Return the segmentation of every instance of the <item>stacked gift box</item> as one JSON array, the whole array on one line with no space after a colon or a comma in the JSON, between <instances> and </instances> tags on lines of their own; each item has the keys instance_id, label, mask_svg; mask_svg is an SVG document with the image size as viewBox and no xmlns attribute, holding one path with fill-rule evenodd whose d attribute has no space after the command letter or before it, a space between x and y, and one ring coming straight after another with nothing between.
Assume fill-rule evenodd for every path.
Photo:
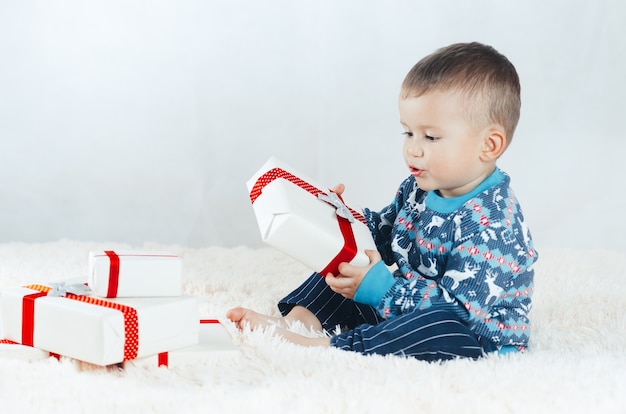
<instances>
[{"instance_id":1,"label":"stacked gift box","mask_svg":"<svg viewBox=\"0 0 626 414\"><path fill-rule=\"evenodd\" d=\"M218 350L235 349L231 342L227 348L224 338L227 334L217 320L205 320L200 323L197 297L182 295L182 261L177 255L167 252L145 252L95 251L89 253L89 268L87 282L68 281L46 284L34 284L1 290L0 309L2 346L30 359L58 355L102 366L132 362L147 361L156 365L171 365L172 354L199 355L201 351L209 352L216 347L210 342L218 338Z\"/></svg>"}]
</instances>

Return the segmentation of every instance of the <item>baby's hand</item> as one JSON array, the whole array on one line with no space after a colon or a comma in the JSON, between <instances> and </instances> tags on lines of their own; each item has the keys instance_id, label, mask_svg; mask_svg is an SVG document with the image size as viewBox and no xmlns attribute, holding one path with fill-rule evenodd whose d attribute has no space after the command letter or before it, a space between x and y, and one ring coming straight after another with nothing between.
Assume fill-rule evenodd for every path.
<instances>
[{"instance_id":1,"label":"baby's hand","mask_svg":"<svg viewBox=\"0 0 626 414\"><path fill-rule=\"evenodd\" d=\"M338 194L338 195L342 195L342 194L345 190L345 185L341 183L339 184L337 184L331 191Z\"/></svg>"},{"instance_id":2,"label":"baby's hand","mask_svg":"<svg viewBox=\"0 0 626 414\"><path fill-rule=\"evenodd\" d=\"M353 299L356 292L361 282L370 269L377 263L383 259L377 250L364 250L370 260L370 264L367 266L355 266L348 263L344 262L339 265L339 275L335 276L331 273L327 273L325 280L329 287L335 292L349 299Z\"/></svg>"}]
</instances>

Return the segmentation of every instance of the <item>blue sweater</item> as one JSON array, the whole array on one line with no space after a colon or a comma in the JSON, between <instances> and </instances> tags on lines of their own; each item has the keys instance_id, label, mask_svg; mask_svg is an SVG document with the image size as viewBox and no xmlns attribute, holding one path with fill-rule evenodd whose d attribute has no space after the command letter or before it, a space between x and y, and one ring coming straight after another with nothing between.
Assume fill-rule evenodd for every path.
<instances>
[{"instance_id":1,"label":"blue sweater","mask_svg":"<svg viewBox=\"0 0 626 414\"><path fill-rule=\"evenodd\" d=\"M365 208L364 213L378 249L384 259L368 272L355 294L354 301L374 306L382 317L389 318L417 309L440 308L452 309L479 336L493 343L496 348L513 346L522 349L527 346L530 333L529 313L533 288L533 265L538 257L518 202L509 186L510 177L497 168L492 174L470 193L454 198L441 198L436 192L420 190L412 175L402 183L393 202L377 213ZM391 266L395 264L393 273L385 264Z\"/></svg>"}]
</instances>

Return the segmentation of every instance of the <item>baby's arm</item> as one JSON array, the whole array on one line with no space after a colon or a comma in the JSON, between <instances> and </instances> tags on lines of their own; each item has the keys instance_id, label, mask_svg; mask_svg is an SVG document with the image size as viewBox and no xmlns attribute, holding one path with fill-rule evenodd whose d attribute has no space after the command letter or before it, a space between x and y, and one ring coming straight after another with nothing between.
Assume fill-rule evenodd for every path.
<instances>
[{"instance_id":1,"label":"baby's arm","mask_svg":"<svg viewBox=\"0 0 626 414\"><path fill-rule=\"evenodd\" d=\"M388 265L394 264L396 259L392 249L392 237L393 225L397 217L398 213L406 203L413 204L414 201L408 199L418 197L417 191L422 191L418 189L414 180L408 177L400 186L392 202L378 212L365 208L363 212L377 249L380 253L383 261Z\"/></svg>"},{"instance_id":2,"label":"baby's arm","mask_svg":"<svg viewBox=\"0 0 626 414\"><path fill-rule=\"evenodd\" d=\"M379 212L374 212L368 209L363 210L365 217L378 251L370 250L364 251L370 260L369 266L354 266L347 263L341 263L338 270L340 274L337 276L330 274L326 275L326 282L335 292L351 299L355 296L357 290L360 284L372 267L382 260L389 264L393 263L393 255L389 241L393 222L399 208L403 201L403 193L405 195L406 179L398 191L392 203ZM330 190L342 196L346 186L340 183Z\"/></svg>"}]
</instances>

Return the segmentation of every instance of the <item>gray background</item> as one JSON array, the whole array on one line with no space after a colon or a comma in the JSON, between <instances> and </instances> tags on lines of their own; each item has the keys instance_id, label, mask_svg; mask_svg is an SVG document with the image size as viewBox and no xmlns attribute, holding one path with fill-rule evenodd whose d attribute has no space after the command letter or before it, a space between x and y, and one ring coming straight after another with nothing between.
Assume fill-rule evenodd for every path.
<instances>
[{"instance_id":1,"label":"gray background","mask_svg":"<svg viewBox=\"0 0 626 414\"><path fill-rule=\"evenodd\" d=\"M452 42L476 40L493 45L511 59L520 73L523 92L522 117L513 143L499 164L510 175L539 249L543 246L624 249L624 138L621 134L626 92L626 2L616 1L355 1L246 1L186 0L168 1L0 0L0 138L3 145L0 166L0 242L42 242L63 239L128 243L161 242L195 247L210 246L262 245L244 183L272 154L329 186L341 181L347 185L346 196L356 204L378 209L390 202L406 172L401 155L401 130L397 108L399 85L409 68L424 55Z\"/></svg>"}]
</instances>

